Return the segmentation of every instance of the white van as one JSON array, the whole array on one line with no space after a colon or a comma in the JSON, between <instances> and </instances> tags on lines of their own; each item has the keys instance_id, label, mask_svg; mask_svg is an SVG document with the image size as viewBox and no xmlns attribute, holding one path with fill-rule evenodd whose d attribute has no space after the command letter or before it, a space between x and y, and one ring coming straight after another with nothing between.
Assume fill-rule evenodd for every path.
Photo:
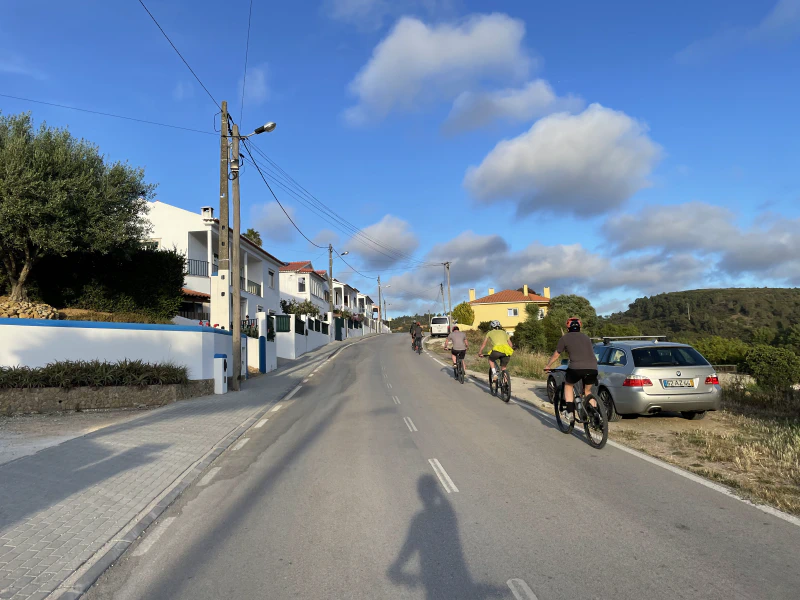
<instances>
[{"instance_id":1,"label":"white van","mask_svg":"<svg viewBox=\"0 0 800 600\"><path fill-rule=\"evenodd\" d=\"M446 316L440 317L432 317L430 324L431 337L440 337L438 336L446 337L450 334L450 319Z\"/></svg>"}]
</instances>

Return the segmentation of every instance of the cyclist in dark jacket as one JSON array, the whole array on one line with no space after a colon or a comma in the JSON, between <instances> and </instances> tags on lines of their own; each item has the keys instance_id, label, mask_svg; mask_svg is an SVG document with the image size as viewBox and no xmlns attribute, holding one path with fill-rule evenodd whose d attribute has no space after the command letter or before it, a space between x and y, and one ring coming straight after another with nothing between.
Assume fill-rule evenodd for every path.
<instances>
[{"instance_id":1,"label":"cyclist in dark jacket","mask_svg":"<svg viewBox=\"0 0 800 600\"><path fill-rule=\"evenodd\" d=\"M418 343L421 344L424 333L423 332L420 322L416 322L412 329L412 336L414 344ZM414 345L413 348L417 347Z\"/></svg>"}]
</instances>

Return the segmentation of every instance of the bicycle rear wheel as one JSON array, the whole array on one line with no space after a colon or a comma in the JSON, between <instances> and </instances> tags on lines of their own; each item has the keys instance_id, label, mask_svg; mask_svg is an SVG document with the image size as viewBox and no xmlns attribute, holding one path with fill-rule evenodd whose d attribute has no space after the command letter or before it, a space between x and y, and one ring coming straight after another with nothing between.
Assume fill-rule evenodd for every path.
<instances>
[{"instance_id":1,"label":"bicycle rear wheel","mask_svg":"<svg viewBox=\"0 0 800 600\"><path fill-rule=\"evenodd\" d=\"M465 370L463 360L459 359L458 362L458 379L461 384L464 384L465 378Z\"/></svg>"},{"instance_id":2,"label":"bicycle rear wheel","mask_svg":"<svg viewBox=\"0 0 800 600\"><path fill-rule=\"evenodd\" d=\"M606 416L604 404L593 395L589 394L584 399L584 405L586 412L586 421L584 428L587 438L588 443L593 447L599 449L604 447L608 438L608 421ZM597 406L592 406L589 401L595 399Z\"/></svg>"},{"instance_id":3,"label":"bicycle rear wheel","mask_svg":"<svg viewBox=\"0 0 800 600\"><path fill-rule=\"evenodd\" d=\"M557 394L554 403L555 415L558 427L561 432L567 434L571 433L573 430L575 422L574 416L571 412L567 411L566 402L563 393L563 385Z\"/></svg>"},{"instance_id":4,"label":"bicycle rear wheel","mask_svg":"<svg viewBox=\"0 0 800 600\"><path fill-rule=\"evenodd\" d=\"M511 398L511 388L510 377L506 371L502 369L500 376L500 397L504 402L509 403Z\"/></svg>"},{"instance_id":5,"label":"bicycle rear wheel","mask_svg":"<svg viewBox=\"0 0 800 600\"><path fill-rule=\"evenodd\" d=\"M498 392L498 383L493 380L493 376L491 366L488 373L488 377L490 393L494 396L496 396Z\"/></svg>"}]
</instances>

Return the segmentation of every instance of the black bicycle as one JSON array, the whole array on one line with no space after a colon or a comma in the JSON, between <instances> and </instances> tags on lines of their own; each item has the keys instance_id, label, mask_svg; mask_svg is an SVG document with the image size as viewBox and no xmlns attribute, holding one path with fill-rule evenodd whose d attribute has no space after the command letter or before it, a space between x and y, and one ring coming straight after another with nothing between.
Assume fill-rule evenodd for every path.
<instances>
[{"instance_id":1,"label":"black bicycle","mask_svg":"<svg viewBox=\"0 0 800 600\"><path fill-rule=\"evenodd\" d=\"M488 374L490 393L494 396L499 396L504 402L509 403L511 398L511 384L510 377L505 369L502 369L498 363L495 364L498 371L496 379L493 376L492 369L490 363ZM487 359L489 357L484 355Z\"/></svg>"},{"instance_id":2,"label":"black bicycle","mask_svg":"<svg viewBox=\"0 0 800 600\"><path fill-rule=\"evenodd\" d=\"M456 359L455 370L456 379L462 384L464 384L465 378L465 371L464 362L462 356L460 355L456 355Z\"/></svg>"},{"instance_id":3,"label":"black bicycle","mask_svg":"<svg viewBox=\"0 0 800 600\"><path fill-rule=\"evenodd\" d=\"M415 338L413 344L413 348L417 353L421 355L422 347L422 338Z\"/></svg>"},{"instance_id":4,"label":"black bicycle","mask_svg":"<svg viewBox=\"0 0 800 600\"><path fill-rule=\"evenodd\" d=\"M574 396L574 411L568 410L564 392L565 382L560 387L559 392L554 400L555 417L560 431L566 434L572 433L575 423L583 424L588 443L595 448L600 449L605 446L608 438L608 422L603 403L592 394L584 395L584 391L576 392ZM589 400L594 400L596 405L592 406Z\"/></svg>"}]
</instances>

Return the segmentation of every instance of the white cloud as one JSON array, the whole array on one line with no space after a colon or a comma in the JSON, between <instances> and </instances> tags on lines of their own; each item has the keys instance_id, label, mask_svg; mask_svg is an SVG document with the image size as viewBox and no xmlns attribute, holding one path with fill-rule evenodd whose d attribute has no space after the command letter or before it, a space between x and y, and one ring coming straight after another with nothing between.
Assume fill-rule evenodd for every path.
<instances>
[{"instance_id":1,"label":"white cloud","mask_svg":"<svg viewBox=\"0 0 800 600\"><path fill-rule=\"evenodd\" d=\"M387 19L403 14L408 15L414 12L421 11L431 16L444 14L452 11L455 0L328 0L325 4L327 13L332 19L354 24L365 30L374 30L380 28Z\"/></svg>"},{"instance_id":2,"label":"white cloud","mask_svg":"<svg viewBox=\"0 0 800 600\"><path fill-rule=\"evenodd\" d=\"M685 63L705 62L741 48L750 46L789 41L800 35L800 0L779 0L770 11L757 25L749 27L728 27L707 38L693 42L675 55L678 62Z\"/></svg>"},{"instance_id":3,"label":"white cloud","mask_svg":"<svg viewBox=\"0 0 800 600\"><path fill-rule=\"evenodd\" d=\"M339 234L329 229L322 229L314 236L312 238L313 243L319 245L325 245L332 244L337 249L340 241Z\"/></svg>"},{"instance_id":4,"label":"white cloud","mask_svg":"<svg viewBox=\"0 0 800 600\"><path fill-rule=\"evenodd\" d=\"M40 80L46 79L46 74L34 67L24 58L14 53L0 53L0 73L29 77Z\"/></svg>"},{"instance_id":5,"label":"white cloud","mask_svg":"<svg viewBox=\"0 0 800 600\"><path fill-rule=\"evenodd\" d=\"M357 255L362 259L365 269L371 269L386 268L406 261L397 254L394 248L406 255L413 255L419 244L419 240L410 227L409 223L397 217L387 214L382 220L362 229L362 234L376 243L371 243L361 237L353 237L347 243L347 250Z\"/></svg>"},{"instance_id":6,"label":"white cloud","mask_svg":"<svg viewBox=\"0 0 800 600\"><path fill-rule=\"evenodd\" d=\"M393 111L408 111L417 108L420 102L441 97L451 99L483 79L513 78L520 79L528 74L532 62L522 47L522 40L525 34L524 23L503 14L496 13L487 15L474 15L457 24L447 23L429 26L417 18L402 17L385 39L374 49L372 57L350 84L350 90L358 97L358 104L346 111L345 118L352 124L361 124L383 118Z\"/></svg>"},{"instance_id":7,"label":"white cloud","mask_svg":"<svg viewBox=\"0 0 800 600\"><path fill-rule=\"evenodd\" d=\"M268 69L267 65L249 67L246 72L246 81L243 79L239 81L240 98L243 82L245 86L244 91L244 100L246 105L260 105L270 98L270 89L267 82L268 74Z\"/></svg>"},{"instance_id":8,"label":"white cloud","mask_svg":"<svg viewBox=\"0 0 800 600\"><path fill-rule=\"evenodd\" d=\"M175 101L181 101L192 98L194 95L194 89L190 82L179 81L173 90L172 96Z\"/></svg>"},{"instance_id":9,"label":"white cloud","mask_svg":"<svg viewBox=\"0 0 800 600\"><path fill-rule=\"evenodd\" d=\"M503 200L515 200L519 215L540 211L571 212L584 216L605 213L620 206L639 190L649 185L648 178L655 164L661 158L661 148L648 137L645 125L621 112L594 103L578 115L559 113L542 118L527 132L513 139L500 141L479 166L468 168L463 184L477 200L486 204Z\"/></svg>"},{"instance_id":10,"label":"white cloud","mask_svg":"<svg viewBox=\"0 0 800 600\"><path fill-rule=\"evenodd\" d=\"M554 112L576 112L584 108L584 101L574 96L558 97L548 82L538 78L521 88L511 88L489 92L464 92L458 96L444 126L444 130L449 133L454 133L478 129L496 120L503 120L514 123L519 122L528 122Z\"/></svg>"},{"instance_id":11,"label":"white cloud","mask_svg":"<svg viewBox=\"0 0 800 600\"><path fill-rule=\"evenodd\" d=\"M277 242L289 242L295 239L295 229L291 224L283 211L276 201L253 208L252 220L255 224L255 228L260 232L264 240L271 240ZM290 206L285 206L286 209L293 221L297 222L297 220L294 209Z\"/></svg>"}]
</instances>

